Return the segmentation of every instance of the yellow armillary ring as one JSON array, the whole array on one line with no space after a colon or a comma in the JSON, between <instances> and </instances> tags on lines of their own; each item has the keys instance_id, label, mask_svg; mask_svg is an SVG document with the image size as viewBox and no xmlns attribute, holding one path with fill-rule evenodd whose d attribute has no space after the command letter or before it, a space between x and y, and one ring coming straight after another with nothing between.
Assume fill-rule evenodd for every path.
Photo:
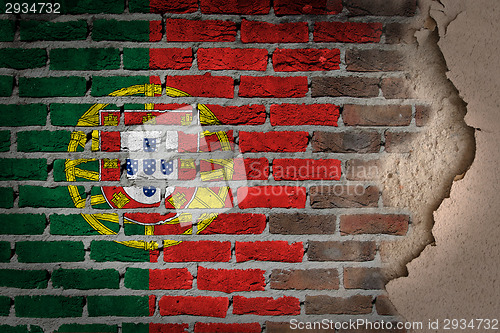
<instances>
[{"instance_id":1,"label":"yellow armillary ring","mask_svg":"<svg viewBox=\"0 0 500 333\"><path fill-rule=\"evenodd\" d=\"M87 223L96 231L104 235L116 235L117 233L106 226L105 223L119 223L118 215L110 213L101 213L97 214L81 214ZM99 180L99 172L79 169L77 165L96 159L80 159L74 160L66 159L65 164L66 181L71 182L76 181L76 177L97 181ZM130 96L139 94L149 97L162 94L162 88L160 84L142 84L132 86L114 91L108 96ZM99 112L110 104L95 103L78 119L77 126L99 126ZM209 180L223 172L226 179L231 179L234 171L234 161L209 159L204 161L221 165L223 170L218 169L211 172L201 172L202 180ZM205 125L215 125L220 124L219 120L205 104L198 104L200 124ZM138 240L115 241L126 246L147 250L155 250L159 247L157 242L153 241L149 242ZM68 152L76 152L79 145L85 147L86 135L82 132L73 132L68 147ZM197 233L199 233L208 227L217 217L218 213L203 213L198 220ZM76 185L69 185L68 190L76 208L85 208L85 198L82 198ZM208 208L222 208L229 194L227 190L222 190L217 193L210 193L212 197L216 195L218 200L211 200ZM185 208L199 208L194 206L204 202L207 188L196 188L191 201L194 207ZM226 132L216 132L222 150L231 150L230 140ZM192 97L188 93L166 86L166 95L170 97ZM92 133L92 150L98 150L99 139L99 132L95 129ZM178 224L182 222L182 215L165 222L167 224ZM177 245L181 241L163 240L164 247ZM145 226L145 235L152 235L154 226ZM145 109L150 110L154 109L154 104L146 103ZM181 234L192 234L192 228L186 230ZM98 198L91 198L93 205ZM206 131L202 135L214 134Z\"/></svg>"}]
</instances>

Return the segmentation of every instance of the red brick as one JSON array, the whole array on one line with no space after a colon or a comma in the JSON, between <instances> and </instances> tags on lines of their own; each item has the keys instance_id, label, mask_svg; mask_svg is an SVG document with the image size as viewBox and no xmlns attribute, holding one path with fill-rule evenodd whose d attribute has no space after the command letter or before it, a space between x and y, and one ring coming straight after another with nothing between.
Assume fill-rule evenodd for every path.
<instances>
[{"instance_id":1,"label":"red brick","mask_svg":"<svg viewBox=\"0 0 500 333\"><path fill-rule=\"evenodd\" d=\"M207 323L197 322L194 327L194 333L232 333L236 332L245 333L261 333L261 328L260 324L256 322L252 323Z\"/></svg>"},{"instance_id":2,"label":"red brick","mask_svg":"<svg viewBox=\"0 0 500 333\"><path fill-rule=\"evenodd\" d=\"M109 132L101 131L100 134L101 147L101 151L114 152L119 152L121 148L121 139L120 132Z\"/></svg>"},{"instance_id":3,"label":"red brick","mask_svg":"<svg viewBox=\"0 0 500 333\"><path fill-rule=\"evenodd\" d=\"M275 180L339 180L341 173L341 161L334 159L322 159L318 160L310 159L273 159L273 176Z\"/></svg>"},{"instance_id":4,"label":"red brick","mask_svg":"<svg viewBox=\"0 0 500 333\"><path fill-rule=\"evenodd\" d=\"M298 242L290 244L286 241L258 241L254 242L236 242L235 248L236 262L242 262L251 260L264 261L296 262L302 262L304 251L302 242Z\"/></svg>"},{"instance_id":5,"label":"red brick","mask_svg":"<svg viewBox=\"0 0 500 333\"><path fill-rule=\"evenodd\" d=\"M149 316L153 316L155 312L156 308L156 296L154 295L149 295L148 299L149 315Z\"/></svg>"},{"instance_id":6,"label":"red brick","mask_svg":"<svg viewBox=\"0 0 500 333\"><path fill-rule=\"evenodd\" d=\"M310 195L310 206L315 209L336 208L354 208L377 207L379 198L379 189L375 186L353 185L332 185L328 186L312 186L309 191Z\"/></svg>"},{"instance_id":7,"label":"red brick","mask_svg":"<svg viewBox=\"0 0 500 333\"><path fill-rule=\"evenodd\" d=\"M352 49L346 51L346 63L348 71L362 72L397 71L403 71L409 66L404 56L400 51L394 50L364 49Z\"/></svg>"},{"instance_id":8,"label":"red brick","mask_svg":"<svg viewBox=\"0 0 500 333\"><path fill-rule=\"evenodd\" d=\"M262 297L248 298L241 296L233 296L233 314L244 315L242 314L265 315L272 315L276 316L281 315L300 315L300 302L298 298L285 296L275 299L271 297Z\"/></svg>"},{"instance_id":9,"label":"red brick","mask_svg":"<svg viewBox=\"0 0 500 333\"><path fill-rule=\"evenodd\" d=\"M345 22L344 22L316 22L315 25L313 35L314 42L329 42L352 43L369 43L380 42L380 37L381 39L383 25L380 23Z\"/></svg>"},{"instance_id":10,"label":"red brick","mask_svg":"<svg viewBox=\"0 0 500 333\"><path fill-rule=\"evenodd\" d=\"M180 76L167 76L166 82L166 86L178 89L191 95L197 97L209 97L232 98L234 97L234 82L232 78L227 76L213 76L209 73L202 75Z\"/></svg>"},{"instance_id":11,"label":"red brick","mask_svg":"<svg viewBox=\"0 0 500 333\"><path fill-rule=\"evenodd\" d=\"M339 289L339 282L338 271L335 269L317 269L295 270L273 269L270 279L270 285L272 289L288 290L286 289L305 290L309 289L316 290L334 290Z\"/></svg>"},{"instance_id":12,"label":"red brick","mask_svg":"<svg viewBox=\"0 0 500 333\"><path fill-rule=\"evenodd\" d=\"M306 198L306 191L305 187L287 186L256 186L252 187L238 187L237 194L240 209L255 208L305 208Z\"/></svg>"},{"instance_id":13,"label":"red brick","mask_svg":"<svg viewBox=\"0 0 500 333\"><path fill-rule=\"evenodd\" d=\"M273 234L305 235L306 234L334 234L336 227L336 215L320 215L300 213L295 213L291 214L287 213L274 213L269 216L269 232Z\"/></svg>"},{"instance_id":14,"label":"red brick","mask_svg":"<svg viewBox=\"0 0 500 333\"><path fill-rule=\"evenodd\" d=\"M120 163L121 162L117 159L104 159L100 160L100 180L103 181L119 181L121 176ZM111 163L115 165L111 167L106 164Z\"/></svg>"},{"instance_id":15,"label":"red brick","mask_svg":"<svg viewBox=\"0 0 500 333\"><path fill-rule=\"evenodd\" d=\"M191 315L196 316L203 316L225 318L226 316L229 305L229 299L226 297L217 297L199 296L195 297L191 296L162 296L159 302L160 315L165 316Z\"/></svg>"},{"instance_id":16,"label":"red brick","mask_svg":"<svg viewBox=\"0 0 500 333\"><path fill-rule=\"evenodd\" d=\"M372 296L355 295L347 298L333 297L325 295L311 296L307 295L306 297L305 304L306 314L316 315L331 314L353 314L351 315L370 314L372 311Z\"/></svg>"},{"instance_id":17,"label":"red brick","mask_svg":"<svg viewBox=\"0 0 500 333\"><path fill-rule=\"evenodd\" d=\"M376 153L380 151L381 141L380 134L376 132L358 132L354 131L346 132L324 132L318 131L313 133L312 144L313 152L323 152L346 153Z\"/></svg>"},{"instance_id":18,"label":"red brick","mask_svg":"<svg viewBox=\"0 0 500 333\"><path fill-rule=\"evenodd\" d=\"M234 42L236 34L236 27L235 22L218 20L205 20L197 21L199 20L176 19L166 19L166 34L168 42Z\"/></svg>"},{"instance_id":19,"label":"red brick","mask_svg":"<svg viewBox=\"0 0 500 333\"><path fill-rule=\"evenodd\" d=\"M381 88L383 95L386 99L408 99L415 98L413 89L411 87L411 83L408 78L395 78L391 77L389 78L383 78L381 81Z\"/></svg>"},{"instance_id":20,"label":"red brick","mask_svg":"<svg viewBox=\"0 0 500 333\"><path fill-rule=\"evenodd\" d=\"M150 60L150 69L174 69L183 70L191 68L193 58L191 49L189 48L184 49L176 48L161 49L157 48L152 48L149 50Z\"/></svg>"},{"instance_id":21,"label":"red brick","mask_svg":"<svg viewBox=\"0 0 500 333\"><path fill-rule=\"evenodd\" d=\"M246 180L267 180L269 176L269 161L265 158L258 158L253 159L243 159L244 167L246 172L245 177Z\"/></svg>"},{"instance_id":22,"label":"red brick","mask_svg":"<svg viewBox=\"0 0 500 333\"><path fill-rule=\"evenodd\" d=\"M203 290L221 291L226 293L230 293L240 291L261 291L265 290L265 284L266 286L264 275L265 271L258 269L237 270L217 269L209 269L202 267L198 267L197 283L198 289Z\"/></svg>"},{"instance_id":23,"label":"red brick","mask_svg":"<svg viewBox=\"0 0 500 333\"><path fill-rule=\"evenodd\" d=\"M345 105L342 115L345 126L407 126L410 124L412 116L412 109L410 105Z\"/></svg>"},{"instance_id":24,"label":"red brick","mask_svg":"<svg viewBox=\"0 0 500 333\"><path fill-rule=\"evenodd\" d=\"M185 268L174 268L170 269L149 269L149 289L152 290L179 289L192 289L192 284L193 278L189 271Z\"/></svg>"},{"instance_id":25,"label":"red brick","mask_svg":"<svg viewBox=\"0 0 500 333\"><path fill-rule=\"evenodd\" d=\"M149 0L150 13L161 13L159 14L168 13L189 13L197 11L198 7L198 4L196 0Z\"/></svg>"},{"instance_id":26,"label":"red brick","mask_svg":"<svg viewBox=\"0 0 500 333\"><path fill-rule=\"evenodd\" d=\"M286 77L266 76L260 77L240 76L239 97L257 97L292 98L305 97L308 91L308 82L307 77L303 76L299 77Z\"/></svg>"},{"instance_id":27,"label":"red brick","mask_svg":"<svg viewBox=\"0 0 500 333\"><path fill-rule=\"evenodd\" d=\"M377 97L379 94L379 78L361 77L311 77L311 91L312 97L324 97L322 96L340 97L345 96L362 98L371 97Z\"/></svg>"},{"instance_id":28,"label":"red brick","mask_svg":"<svg viewBox=\"0 0 500 333\"><path fill-rule=\"evenodd\" d=\"M278 72L279 71L287 72L294 71L321 71L338 70L340 67L340 51L337 49L276 49L273 54L272 60L274 70Z\"/></svg>"},{"instance_id":29,"label":"red brick","mask_svg":"<svg viewBox=\"0 0 500 333\"><path fill-rule=\"evenodd\" d=\"M264 230L266 226L266 216L263 214L251 214L247 213L227 214L218 214L216 219L205 229L198 233L201 234L261 234Z\"/></svg>"},{"instance_id":30,"label":"red brick","mask_svg":"<svg viewBox=\"0 0 500 333\"><path fill-rule=\"evenodd\" d=\"M329 126L338 126L339 108L337 105L331 104L274 104L270 106L270 120L272 126L293 126L306 125Z\"/></svg>"},{"instance_id":31,"label":"red brick","mask_svg":"<svg viewBox=\"0 0 500 333\"><path fill-rule=\"evenodd\" d=\"M283 23L274 24L265 22L251 21L243 19L241 26L241 41L244 43L301 43L308 42L309 38L308 24L305 22Z\"/></svg>"},{"instance_id":32,"label":"red brick","mask_svg":"<svg viewBox=\"0 0 500 333\"><path fill-rule=\"evenodd\" d=\"M385 285L385 279L382 274L380 268L354 267L345 267L344 270L344 287L347 289L362 289L366 290L379 289L383 289Z\"/></svg>"},{"instance_id":33,"label":"red brick","mask_svg":"<svg viewBox=\"0 0 500 333\"><path fill-rule=\"evenodd\" d=\"M197 53L198 55L198 68L201 70L244 70L265 71L267 66L268 51L264 49L243 49L221 48L208 48L210 49L200 48Z\"/></svg>"},{"instance_id":34,"label":"red brick","mask_svg":"<svg viewBox=\"0 0 500 333\"><path fill-rule=\"evenodd\" d=\"M172 103L166 104L160 103L162 104L154 104L154 110L147 111L153 116L155 121L157 125L181 125L182 117L187 114L192 114L192 109L191 105L183 103L184 104ZM127 110L124 114L124 124L128 126L133 125L140 125L144 124L144 116L147 114L142 111L134 110ZM171 110L183 111L178 113L162 112L160 111L169 111Z\"/></svg>"},{"instance_id":35,"label":"red brick","mask_svg":"<svg viewBox=\"0 0 500 333\"><path fill-rule=\"evenodd\" d=\"M311 261L354 261L358 262L374 260L377 249L375 242L341 241L309 241L308 254L308 259Z\"/></svg>"},{"instance_id":36,"label":"red brick","mask_svg":"<svg viewBox=\"0 0 500 333\"><path fill-rule=\"evenodd\" d=\"M200 2L201 12L207 14L242 14L247 15L264 14L268 14L270 10L270 0L258 0L254 1L242 0L201 0Z\"/></svg>"},{"instance_id":37,"label":"red brick","mask_svg":"<svg viewBox=\"0 0 500 333\"><path fill-rule=\"evenodd\" d=\"M242 153L249 152L304 152L306 149L308 141L308 132L278 131L280 132L239 132L239 148Z\"/></svg>"},{"instance_id":38,"label":"red brick","mask_svg":"<svg viewBox=\"0 0 500 333\"><path fill-rule=\"evenodd\" d=\"M233 164L231 170L228 166L226 169L221 161L227 162L226 159L218 160L220 159L202 160L200 162L200 172L202 181L213 181L236 180L264 180L268 179L269 173L269 162L266 158L252 159L236 158L232 160Z\"/></svg>"},{"instance_id":39,"label":"red brick","mask_svg":"<svg viewBox=\"0 0 500 333\"><path fill-rule=\"evenodd\" d=\"M230 260L231 256L231 243L227 241L226 242L206 241L184 241L177 245L164 247L164 262L188 262L192 261L197 262L226 262Z\"/></svg>"},{"instance_id":40,"label":"red brick","mask_svg":"<svg viewBox=\"0 0 500 333\"><path fill-rule=\"evenodd\" d=\"M162 29L162 22L160 21L150 21L149 24L149 31L150 29L149 36L149 41L152 42L157 42L161 40L163 36Z\"/></svg>"},{"instance_id":41,"label":"red brick","mask_svg":"<svg viewBox=\"0 0 500 333\"><path fill-rule=\"evenodd\" d=\"M215 115L217 119L220 124L231 125L260 125L264 123L266 119L266 109L264 105L260 105L254 104L255 105L232 106L224 106L209 104L204 105Z\"/></svg>"},{"instance_id":42,"label":"red brick","mask_svg":"<svg viewBox=\"0 0 500 333\"><path fill-rule=\"evenodd\" d=\"M327 14L331 15L340 13L342 10L342 0L273 0L274 7L274 11L276 15L288 15L311 14Z\"/></svg>"},{"instance_id":43,"label":"red brick","mask_svg":"<svg viewBox=\"0 0 500 333\"><path fill-rule=\"evenodd\" d=\"M353 234L380 234L403 235L407 234L409 223L409 216L405 215L381 214L360 214L358 215L342 215L340 221L340 230L342 235Z\"/></svg>"}]
</instances>

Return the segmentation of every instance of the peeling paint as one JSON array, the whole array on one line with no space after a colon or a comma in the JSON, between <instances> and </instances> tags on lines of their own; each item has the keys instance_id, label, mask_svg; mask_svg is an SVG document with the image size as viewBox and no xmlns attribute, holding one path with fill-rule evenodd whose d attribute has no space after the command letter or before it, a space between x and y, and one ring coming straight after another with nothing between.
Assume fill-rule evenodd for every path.
<instances>
[{"instance_id":1,"label":"peeling paint","mask_svg":"<svg viewBox=\"0 0 500 333\"><path fill-rule=\"evenodd\" d=\"M500 156L499 106L498 92L500 88L498 57L500 41L498 4L493 0L480 0L446 1L424 2L423 8L429 8L429 15L435 21L439 33L422 30L416 34L421 47L426 40L436 53L442 53L441 69L434 76L443 76L444 72L458 90L439 99L437 112L431 126L436 139L440 137L439 133L447 133L443 138L452 138L451 141L436 142L432 148L445 155L455 155L459 162L445 167L449 173L443 174L432 172L427 176L428 182L421 182L423 194L415 192L416 196L423 200L421 211L424 215L415 212L415 224L422 223L422 238L427 237L428 245L421 253L417 250L403 252L411 262L407 265L408 276L396 279L388 283L387 288L390 298L400 314L408 321L424 321L439 319L441 324L439 329L423 329L427 332L444 332L443 318L471 320L477 318L498 318L500 311L500 269L498 265L500 254L498 218L500 211L498 196L500 185L497 169ZM481 129L475 132L476 152L472 141L464 144L453 139L461 136L459 128L465 128L463 139L469 140L473 128ZM443 123L446 114L456 123L445 128L438 124ZM408 249L401 244L391 246L391 254L395 257L400 249ZM396 198L396 203L414 203L418 200ZM440 176L441 188L433 187L435 176ZM425 163L437 163L447 161L445 157L437 160L427 159ZM432 223L432 217L435 221L431 234L425 231ZM390 273L396 274L398 265L391 265ZM483 331L476 326L475 330L469 329L461 332L472 332ZM459 124L464 116L468 127ZM435 201L425 201L434 196ZM449 194L451 182L455 180ZM474 150L476 155L472 164ZM471 168L465 172L469 163Z\"/></svg>"}]
</instances>

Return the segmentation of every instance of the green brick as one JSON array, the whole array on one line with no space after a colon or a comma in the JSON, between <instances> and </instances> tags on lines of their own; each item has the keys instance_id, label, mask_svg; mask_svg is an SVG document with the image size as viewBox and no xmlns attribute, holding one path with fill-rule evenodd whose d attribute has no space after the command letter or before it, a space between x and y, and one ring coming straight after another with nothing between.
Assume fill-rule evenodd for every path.
<instances>
[{"instance_id":1,"label":"green brick","mask_svg":"<svg viewBox=\"0 0 500 333\"><path fill-rule=\"evenodd\" d=\"M122 333L149 333L149 324L145 323L136 323L138 324L132 323L123 323L122 326Z\"/></svg>"},{"instance_id":2,"label":"green brick","mask_svg":"<svg viewBox=\"0 0 500 333\"><path fill-rule=\"evenodd\" d=\"M144 42L148 42L150 38L150 21L128 21L108 20L104 20L95 20L93 25L92 38L96 41L123 41Z\"/></svg>"},{"instance_id":3,"label":"green brick","mask_svg":"<svg viewBox=\"0 0 500 333\"><path fill-rule=\"evenodd\" d=\"M150 1L134 0L129 0L129 11L132 13L150 13Z\"/></svg>"},{"instance_id":4,"label":"green brick","mask_svg":"<svg viewBox=\"0 0 500 333\"><path fill-rule=\"evenodd\" d=\"M21 235L35 235L42 234L45 228L46 223L44 214L0 214L0 234Z\"/></svg>"},{"instance_id":5,"label":"green brick","mask_svg":"<svg viewBox=\"0 0 500 333\"><path fill-rule=\"evenodd\" d=\"M88 312L90 317L107 316L136 317L142 317L149 316L149 296L87 296Z\"/></svg>"},{"instance_id":6,"label":"green brick","mask_svg":"<svg viewBox=\"0 0 500 333\"><path fill-rule=\"evenodd\" d=\"M56 182L67 181L65 166L66 160L58 159L54 161L53 175ZM83 170L91 171L99 173L100 167L99 168L100 160L89 160L91 161L83 162L77 165L78 169ZM78 182L85 181L92 181L88 179L76 176L74 180Z\"/></svg>"},{"instance_id":7,"label":"green brick","mask_svg":"<svg viewBox=\"0 0 500 333\"><path fill-rule=\"evenodd\" d=\"M101 233L92 227L87 221L84 217L87 214L73 214L69 215L50 215L50 233L56 235L70 235L89 236L100 235ZM100 223L113 232L118 233L120 227L119 223L109 222L111 221L100 220Z\"/></svg>"},{"instance_id":8,"label":"green brick","mask_svg":"<svg viewBox=\"0 0 500 333\"><path fill-rule=\"evenodd\" d=\"M71 131L23 131L17 133L18 151L27 152L67 152L72 133ZM84 147L78 146L79 151L83 151Z\"/></svg>"},{"instance_id":9,"label":"green brick","mask_svg":"<svg viewBox=\"0 0 500 333\"><path fill-rule=\"evenodd\" d=\"M97 76L92 78L92 85L91 96L105 96L115 91L135 85L147 84L151 82L149 76L139 76L131 77L127 76L123 76L105 77Z\"/></svg>"},{"instance_id":10,"label":"green brick","mask_svg":"<svg viewBox=\"0 0 500 333\"><path fill-rule=\"evenodd\" d=\"M46 105L42 104L25 104L21 105L11 104L7 104L5 105L0 105L0 123L4 126L12 127L25 126L43 126L46 124L46 120L48 111Z\"/></svg>"},{"instance_id":11,"label":"green brick","mask_svg":"<svg viewBox=\"0 0 500 333\"><path fill-rule=\"evenodd\" d=\"M43 289L47 288L48 282L50 276L48 272L44 270L24 270L4 269L0 269L0 286L5 287L25 289Z\"/></svg>"},{"instance_id":12,"label":"green brick","mask_svg":"<svg viewBox=\"0 0 500 333\"><path fill-rule=\"evenodd\" d=\"M101 0L97 1L93 0L80 0L76 1L61 1L61 13L78 14L83 14L87 13L92 14L102 13L119 14L123 12L125 8L125 0Z\"/></svg>"},{"instance_id":13,"label":"green brick","mask_svg":"<svg viewBox=\"0 0 500 333\"><path fill-rule=\"evenodd\" d=\"M0 241L0 262L6 263L4 262L10 262L11 255L12 251L11 250L11 246L10 242L4 241Z\"/></svg>"},{"instance_id":14,"label":"green brick","mask_svg":"<svg viewBox=\"0 0 500 333\"><path fill-rule=\"evenodd\" d=\"M26 185L19 187L19 207L37 207L60 208L73 208L76 206L70 196L68 187L63 186L52 188L47 188L39 186L32 186ZM86 197L84 186L75 186L82 199Z\"/></svg>"},{"instance_id":15,"label":"green brick","mask_svg":"<svg viewBox=\"0 0 500 333\"><path fill-rule=\"evenodd\" d=\"M149 290L149 269L131 268L127 268L125 274L125 281L124 279L125 287L127 288L139 290Z\"/></svg>"},{"instance_id":16,"label":"green brick","mask_svg":"<svg viewBox=\"0 0 500 333\"><path fill-rule=\"evenodd\" d=\"M87 270L83 269L57 269L52 274L52 283L55 288L88 290L89 289L119 289L119 278L120 280L119 272L113 269L96 270L92 269Z\"/></svg>"},{"instance_id":17,"label":"green brick","mask_svg":"<svg viewBox=\"0 0 500 333\"><path fill-rule=\"evenodd\" d=\"M5 48L0 50L0 67L5 68L22 69L37 68L45 66L47 62L47 54L45 49L27 48L28 49L12 48Z\"/></svg>"},{"instance_id":18,"label":"green brick","mask_svg":"<svg viewBox=\"0 0 500 333\"><path fill-rule=\"evenodd\" d=\"M39 326L31 325L28 328L28 325L8 326L10 325L0 325L0 332L5 333L43 333L43 331Z\"/></svg>"},{"instance_id":19,"label":"green brick","mask_svg":"<svg viewBox=\"0 0 500 333\"><path fill-rule=\"evenodd\" d=\"M14 40L15 30L15 22L12 20L0 20L0 42L10 42Z\"/></svg>"},{"instance_id":20,"label":"green brick","mask_svg":"<svg viewBox=\"0 0 500 333\"><path fill-rule=\"evenodd\" d=\"M146 70L150 68L150 57L148 48L125 48L123 51L123 59L124 69L133 70L139 70L143 69Z\"/></svg>"},{"instance_id":21,"label":"green brick","mask_svg":"<svg viewBox=\"0 0 500 333\"><path fill-rule=\"evenodd\" d=\"M112 208L107 202L99 203L100 204L92 203L91 201L91 204L92 208L97 209L112 209ZM102 196L103 195L102 188L98 186L93 186L91 189L91 197L100 196Z\"/></svg>"},{"instance_id":22,"label":"green brick","mask_svg":"<svg viewBox=\"0 0 500 333\"><path fill-rule=\"evenodd\" d=\"M50 104L50 116L52 125L57 126L77 126L78 121L81 117L93 104Z\"/></svg>"},{"instance_id":23,"label":"green brick","mask_svg":"<svg viewBox=\"0 0 500 333\"><path fill-rule=\"evenodd\" d=\"M10 97L12 94L12 92L14 84L14 77L10 76L0 76L0 97Z\"/></svg>"},{"instance_id":24,"label":"green brick","mask_svg":"<svg viewBox=\"0 0 500 333\"><path fill-rule=\"evenodd\" d=\"M64 49L54 49L50 51L50 70L105 70L120 69L120 50L113 48L66 48Z\"/></svg>"},{"instance_id":25,"label":"green brick","mask_svg":"<svg viewBox=\"0 0 500 333\"><path fill-rule=\"evenodd\" d=\"M57 126L77 126L79 119L95 104L79 104L55 103L50 105L50 116L52 125ZM120 111L120 109L117 105L113 104L103 104L107 106L100 108L103 110L116 111ZM98 126L98 123L94 125L86 125L89 126ZM141 106L144 108L144 105Z\"/></svg>"},{"instance_id":26,"label":"green brick","mask_svg":"<svg viewBox=\"0 0 500 333\"><path fill-rule=\"evenodd\" d=\"M19 96L22 97L71 97L84 96L87 89L87 83L85 77L54 77L32 78L21 77L19 80Z\"/></svg>"},{"instance_id":27,"label":"green brick","mask_svg":"<svg viewBox=\"0 0 500 333\"><path fill-rule=\"evenodd\" d=\"M11 136L11 132L7 130L2 130L4 131L0 131L0 152L6 152L10 150L10 146L11 142L10 140Z\"/></svg>"},{"instance_id":28,"label":"green brick","mask_svg":"<svg viewBox=\"0 0 500 333\"><path fill-rule=\"evenodd\" d=\"M72 262L83 261L85 255L83 243L75 241L23 241L16 243L16 254L17 252L19 262L34 263L63 262Z\"/></svg>"},{"instance_id":29,"label":"green brick","mask_svg":"<svg viewBox=\"0 0 500 333\"><path fill-rule=\"evenodd\" d=\"M47 159L0 159L0 180L47 180Z\"/></svg>"},{"instance_id":30,"label":"green brick","mask_svg":"<svg viewBox=\"0 0 500 333\"><path fill-rule=\"evenodd\" d=\"M92 324L62 324L59 328L55 333L93 333L118 333L118 325Z\"/></svg>"},{"instance_id":31,"label":"green brick","mask_svg":"<svg viewBox=\"0 0 500 333\"><path fill-rule=\"evenodd\" d=\"M91 249L90 258L95 261L100 262L114 261L127 262L150 262L150 252L146 250L135 248L129 247L125 245L114 242L108 241L92 241L90 248Z\"/></svg>"},{"instance_id":32,"label":"green brick","mask_svg":"<svg viewBox=\"0 0 500 333\"><path fill-rule=\"evenodd\" d=\"M10 312L11 302L11 298L6 296L0 296L0 316L8 316Z\"/></svg>"},{"instance_id":33,"label":"green brick","mask_svg":"<svg viewBox=\"0 0 500 333\"><path fill-rule=\"evenodd\" d=\"M15 296L15 312L17 317L42 318L52 318L75 317L81 317L82 315L84 303L84 297L78 296L72 296L68 297L64 296Z\"/></svg>"},{"instance_id":34,"label":"green brick","mask_svg":"<svg viewBox=\"0 0 500 333\"><path fill-rule=\"evenodd\" d=\"M125 235L129 236L134 235L144 235L145 233L145 227L146 226L135 223L127 223L127 221L125 221L124 225L124 229Z\"/></svg>"},{"instance_id":35,"label":"green brick","mask_svg":"<svg viewBox=\"0 0 500 333\"><path fill-rule=\"evenodd\" d=\"M20 37L21 41L36 41L40 40L47 41L58 41L81 40L85 40L87 36L87 24L85 20L72 21L68 22L52 22L32 20L24 20L20 22Z\"/></svg>"},{"instance_id":36,"label":"green brick","mask_svg":"<svg viewBox=\"0 0 500 333\"><path fill-rule=\"evenodd\" d=\"M13 207L14 199L14 195L13 188L7 187L0 187L0 208L11 208Z\"/></svg>"}]
</instances>

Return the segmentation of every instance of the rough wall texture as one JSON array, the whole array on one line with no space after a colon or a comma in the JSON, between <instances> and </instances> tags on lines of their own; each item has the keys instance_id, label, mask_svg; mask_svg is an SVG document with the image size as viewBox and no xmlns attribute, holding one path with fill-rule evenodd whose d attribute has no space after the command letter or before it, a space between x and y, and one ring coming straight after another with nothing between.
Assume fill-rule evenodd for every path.
<instances>
[{"instance_id":1,"label":"rough wall texture","mask_svg":"<svg viewBox=\"0 0 500 333\"><path fill-rule=\"evenodd\" d=\"M500 122L498 92L499 86L498 46L500 42L499 25L500 12L496 1L443 1L431 3L429 14L436 20L440 33L439 46L443 53L448 69L447 75L459 91L460 95L467 104L467 114L465 118L468 125L475 128L476 152L474 162L462 180L455 182L448 197L434 214L435 224L432 230L436 243L426 248L419 257L408 265L409 276L392 281L387 286L392 302L407 320L432 321L439 320L439 329L427 329L428 332L445 332L444 319L457 319L459 327L463 325L463 318L469 326L459 331L468 332L486 331L487 322L481 325L481 319L497 320L500 309L500 288L498 278L500 271L498 265L500 255L498 218L499 210L498 192L500 188L497 166L500 155L498 144L500 137L499 126ZM459 299L468 301L466 308L460 305Z\"/></svg>"},{"instance_id":2,"label":"rough wall texture","mask_svg":"<svg viewBox=\"0 0 500 333\"><path fill-rule=\"evenodd\" d=\"M59 15L5 15L1 17L0 111L1 119L2 239L0 245L3 323L23 331L90 331L287 332L289 320L316 321L327 318L336 322L360 318L390 321L399 319L383 289L387 279L404 273L403 266L431 241L432 212L447 191L454 176L465 171L472 157L471 131L463 122L464 107L444 73L444 63L436 47L437 34L425 31L427 13L413 1L276 1L272 4L266 1L169 1L113 1L65 3ZM140 160L157 149L161 153L179 153L174 159ZM198 125L207 133L188 132ZM127 160L138 151L147 155Z\"/></svg>"}]
</instances>

